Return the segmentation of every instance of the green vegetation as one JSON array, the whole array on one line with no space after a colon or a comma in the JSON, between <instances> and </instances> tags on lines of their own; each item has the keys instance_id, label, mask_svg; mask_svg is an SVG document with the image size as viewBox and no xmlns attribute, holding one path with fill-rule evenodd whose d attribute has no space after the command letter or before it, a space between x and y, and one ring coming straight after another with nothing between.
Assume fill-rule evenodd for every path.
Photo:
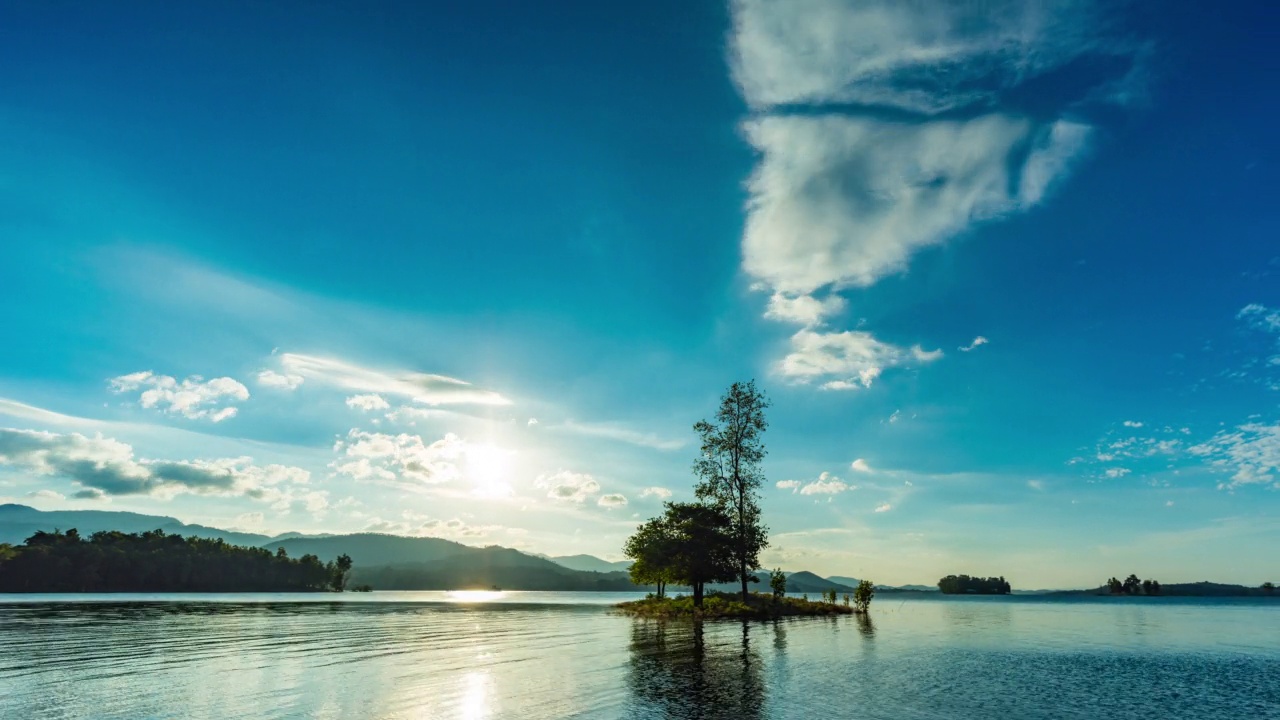
<instances>
[{"instance_id":1,"label":"green vegetation","mask_svg":"<svg viewBox=\"0 0 1280 720\"><path fill-rule=\"evenodd\" d=\"M770 584L771 592L776 600L785 596L787 585L787 578L784 572L779 567L770 573Z\"/></svg>"},{"instance_id":2,"label":"green vegetation","mask_svg":"<svg viewBox=\"0 0 1280 720\"><path fill-rule=\"evenodd\" d=\"M1144 595L1151 596L1161 594L1162 588L1160 582L1153 580L1142 580L1132 573L1123 582L1112 576L1105 585L1111 595Z\"/></svg>"},{"instance_id":3,"label":"green vegetation","mask_svg":"<svg viewBox=\"0 0 1280 720\"><path fill-rule=\"evenodd\" d=\"M850 607L826 600L818 602L794 598L776 597L772 594L750 592L745 603L739 595L720 592L713 592L704 597L700 603L695 603L693 596L682 596L662 598L652 595L642 600L621 603L618 608L627 614L648 618L683 618L706 619L732 618L747 619L767 619L791 616L830 616L862 612Z\"/></svg>"},{"instance_id":4,"label":"green vegetation","mask_svg":"<svg viewBox=\"0 0 1280 720\"><path fill-rule=\"evenodd\" d=\"M871 602L875 594L875 586L871 581L863 579L855 590L854 597L855 606L858 612L865 613L869 608Z\"/></svg>"},{"instance_id":5,"label":"green vegetation","mask_svg":"<svg viewBox=\"0 0 1280 720\"><path fill-rule=\"evenodd\" d=\"M1264 592L1269 593L1274 592L1275 586L1271 581L1267 581L1262 584L1261 588Z\"/></svg>"},{"instance_id":6,"label":"green vegetation","mask_svg":"<svg viewBox=\"0 0 1280 720\"><path fill-rule=\"evenodd\" d=\"M940 591L945 594L976 594L989 595L1010 594L1011 590L1010 584L1002 576L985 578L965 575L948 575L937 582Z\"/></svg>"},{"instance_id":7,"label":"green vegetation","mask_svg":"<svg viewBox=\"0 0 1280 720\"><path fill-rule=\"evenodd\" d=\"M276 551L231 545L222 540L171 535L159 530L128 534L116 531L97 531L86 541L73 528L64 533L37 531L20 546L0 545L0 592L239 592L344 590L353 563L346 554L324 564L314 554L291 560L282 547Z\"/></svg>"},{"instance_id":8,"label":"green vegetation","mask_svg":"<svg viewBox=\"0 0 1280 720\"><path fill-rule=\"evenodd\" d=\"M742 602L748 602L748 582L759 582L752 571L759 566L759 554L767 545L767 527L762 524L759 503L759 489L765 478L760 465L766 454L761 436L768 426L764 413L771 403L750 381L733 383L722 399L714 422L703 420L693 426L701 441L701 456L694 462L693 471L700 480L695 489L698 500L716 507L729 517L727 552L741 586Z\"/></svg>"}]
</instances>

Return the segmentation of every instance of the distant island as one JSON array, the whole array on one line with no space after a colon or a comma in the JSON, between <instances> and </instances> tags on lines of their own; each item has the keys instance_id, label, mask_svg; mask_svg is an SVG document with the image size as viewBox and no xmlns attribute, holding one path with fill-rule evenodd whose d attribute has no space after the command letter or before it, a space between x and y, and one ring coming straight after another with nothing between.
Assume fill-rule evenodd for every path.
<instances>
[{"instance_id":1,"label":"distant island","mask_svg":"<svg viewBox=\"0 0 1280 720\"><path fill-rule=\"evenodd\" d=\"M949 575L939 580L937 584L940 591L945 594L1009 595L1012 591L1010 584L1002 577L973 577L963 575Z\"/></svg>"},{"instance_id":2,"label":"distant island","mask_svg":"<svg viewBox=\"0 0 1280 720\"><path fill-rule=\"evenodd\" d=\"M0 592L46 593L89 592L255 592L342 591L353 562L344 554L324 564L315 554L292 559L282 547L274 553L265 549L231 545L222 540L171 535L159 530L128 534L117 531L96 531L86 540L74 528L65 532L37 531L19 546L0 544Z\"/></svg>"}]
</instances>

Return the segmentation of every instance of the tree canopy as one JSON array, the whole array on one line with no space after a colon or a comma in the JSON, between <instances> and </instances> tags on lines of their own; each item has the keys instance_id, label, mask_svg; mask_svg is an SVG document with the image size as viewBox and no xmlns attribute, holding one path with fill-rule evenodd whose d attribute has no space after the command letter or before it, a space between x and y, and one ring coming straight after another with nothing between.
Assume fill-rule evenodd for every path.
<instances>
[{"instance_id":1,"label":"tree canopy","mask_svg":"<svg viewBox=\"0 0 1280 720\"><path fill-rule=\"evenodd\" d=\"M238 592L343 590L352 562L346 554L324 564L314 554L291 560L282 549L275 553L265 549L230 545L223 540L171 535L159 530L129 534L116 531L98 531L86 540L74 528L65 532L36 532L20 546L0 545L0 592Z\"/></svg>"},{"instance_id":2,"label":"tree canopy","mask_svg":"<svg viewBox=\"0 0 1280 720\"><path fill-rule=\"evenodd\" d=\"M943 594L1009 594L1011 590L1010 584L1002 577L973 577L963 575L949 575L939 580L937 585Z\"/></svg>"},{"instance_id":3,"label":"tree canopy","mask_svg":"<svg viewBox=\"0 0 1280 720\"><path fill-rule=\"evenodd\" d=\"M768 425L764 412L771 403L756 387L754 381L733 383L723 397L714 421L702 420L693 426L701 440L701 454L692 467L699 480L695 490L698 499L718 506L728 515L730 523L731 557L741 588L743 601L747 599L749 582L756 580L753 572L759 565L759 554L767 545L767 527L762 524L759 503L759 489L765 480L761 464L766 454L762 436Z\"/></svg>"}]
</instances>

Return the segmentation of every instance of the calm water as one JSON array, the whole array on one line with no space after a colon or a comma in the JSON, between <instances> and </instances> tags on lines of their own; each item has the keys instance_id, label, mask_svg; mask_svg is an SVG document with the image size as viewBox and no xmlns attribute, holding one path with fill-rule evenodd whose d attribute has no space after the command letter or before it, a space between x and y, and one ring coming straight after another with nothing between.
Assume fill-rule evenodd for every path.
<instances>
[{"instance_id":1,"label":"calm water","mask_svg":"<svg viewBox=\"0 0 1280 720\"><path fill-rule=\"evenodd\" d=\"M656 623L615 615L606 605L624 596L610 594L518 593L457 597L439 592L329 595L160 596L0 596L0 718L714 718L1094 718L1107 717L1210 718L1280 718L1280 602L1261 600L1112 599L1069 601L1009 598L877 599L870 618L798 619L776 623Z\"/></svg>"}]
</instances>

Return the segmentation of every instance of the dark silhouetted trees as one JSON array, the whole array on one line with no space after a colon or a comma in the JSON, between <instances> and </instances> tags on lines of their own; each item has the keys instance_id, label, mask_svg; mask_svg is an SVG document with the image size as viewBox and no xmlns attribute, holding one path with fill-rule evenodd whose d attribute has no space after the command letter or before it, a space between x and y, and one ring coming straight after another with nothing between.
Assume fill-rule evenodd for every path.
<instances>
[{"instance_id":1,"label":"dark silhouetted trees","mask_svg":"<svg viewBox=\"0 0 1280 720\"><path fill-rule=\"evenodd\" d=\"M1134 574L1132 574L1122 581L1113 576L1104 585L1111 595L1153 596L1161 594L1161 586L1159 581L1151 579L1143 580Z\"/></svg>"},{"instance_id":2,"label":"dark silhouetted trees","mask_svg":"<svg viewBox=\"0 0 1280 720\"><path fill-rule=\"evenodd\" d=\"M988 595L1007 594L1011 593L1010 585L1003 576L986 578L963 575L950 575L938 580L938 587L943 594L983 594Z\"/></svg>"},{"instance_id":3,"label":"dark silhouetted trees","mask_svg":"<svg viewBox=\"0 0 1280 720\"><path fill-rule=\"evenodd\" d=\"M353 563L347 555L327 564L310 554L291 560L283 550L274 553L264 549L230 545L223 540L170 535L161 530L130 534L114 531L95 532L87 541L74 528L63 533L38 531L21 546L0 546L0 592L238 592L342 590Z\"/></svg>"},{"instance_id":4,"label":"dark silhouetted trees","mask_svg":"<svg viewBox=\"0 0 1280 720\"><path fill-rule=\"evenodd\" d=\"M753 572L759 565L759 554L767 545L767 529L760 520L759 489L765 480L761 464L766 454L761 435L768 428L764 412L770 404L766 397L751 382L734 382L723 397L714 422L700 421L693 426L701 440L701 456L694 462L693 471L700 480L696 488L697 499L719 506L730 518L731 553L744 603L748 597L748 582L757 580Z\"/></svg>"}]
</instances>

